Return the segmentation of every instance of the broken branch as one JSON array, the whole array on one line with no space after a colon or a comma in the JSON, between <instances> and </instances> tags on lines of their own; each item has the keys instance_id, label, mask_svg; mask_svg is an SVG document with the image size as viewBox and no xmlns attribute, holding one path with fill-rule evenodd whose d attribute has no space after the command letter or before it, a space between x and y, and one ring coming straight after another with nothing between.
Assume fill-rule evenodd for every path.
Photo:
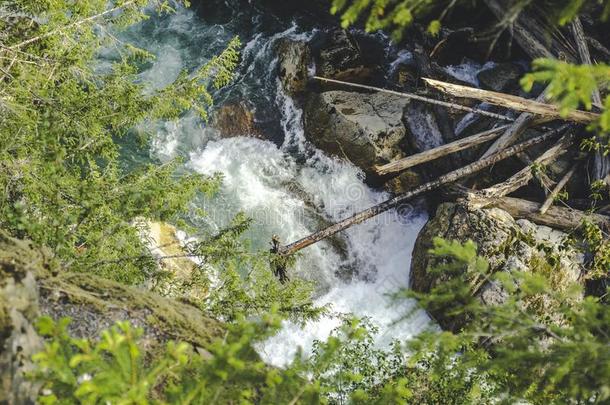
<instances>
[{"instance_id":1,"label":"broken branch","mask_svg":"<svg viewBox=\"0 0 610 405\"><path fill-rule=\"evenodd\" d=\"M493 118L511 122L515 119L503 115L476 108L469 107L458 104L442 101L410 93L394 91L377 87L353 83L332 79L322 77L318 76L314 76L313 78L320 81L338 84L358 88L390 94L423 102L430 104L438 105L452 109L464 111L476 114L483 115Z\"/></svg>"},{"instance_id":2,"label":"broken branch","mask_svg":"<svg viewBox=\"0 0 610 405\"><path fill-rule=\"evenodd\" d=\"M512 109L517 111L528 112L532 114L554 119L560 119L572 121L580 123L589 123L599 119L599 114L578 110L570 111L567 115L563 116L557 106L536 101L517 96L460 85L444 82L428 78L422 79L431 86L454 97L475 99L492 104Z\"/></svg>"},{"instance_id":3,"label":"broken branch","mask_svg":"<svg viewBox=\"0 0 610 405\"><path fill-rule=\"evenodd\" d=\"M578 163L573 165L573 166L563 177L552 191L543 204L539 210L539 214L544 215L551 206L555 200L560 191L564 188L568 181L572 178L579 166Z\"/></svg>"},{"instance_id":4,"label":"broken branch","mask_svg":"<svg viewBox=\"0 0 610 405\"><path fill-rule=\"evenodd\" d=\"M570 126L566 125L506 149L490 156L453 171L441 176L435 180L422 185L414 189L351 216L326 228L314 233L288 245L278 248L278 254L285 256L293 254L298 251L317 242L333 235L353 225L358 224L393 208L404 202L445 185L459 180L529 148L555 137Z\"/></svg>"},{"instance_id":5,"label":"broken branch","mask_svg":"<svg viewBox=\"0 0 610 405\"><path fill-rule=\"evenodd\" d=\"M499 137L499 133L510 127L507 125L493 128L465 138L431 149L404 158L384 165L374 167L377 174L382 175L403 171L407 169L432 160L481 144Z\"/></svg>"},{"instance_id":6,"label":"broken branch","mask_svg":"<svg viewBox=\"0 0 610 405\"><path fill-rule=\"evenodd\" d=\"M535 166L548 164L553 161L559 156L567 151L574 141L574 137L571 132L561 138L556 144L545 152L534 161L532 165L527 166L505 181L480 191L474 193L475 199L479 200L481 206L486 205L489 200L505 196L528 184L534 176L533 169Z\"/></svg>"}]
</instances>

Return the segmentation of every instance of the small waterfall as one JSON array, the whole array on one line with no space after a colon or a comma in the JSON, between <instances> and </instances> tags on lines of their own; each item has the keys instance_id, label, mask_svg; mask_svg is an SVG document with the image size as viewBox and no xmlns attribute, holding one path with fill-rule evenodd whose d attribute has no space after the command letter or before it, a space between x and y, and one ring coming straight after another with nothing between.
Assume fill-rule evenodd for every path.
<instances>
[{"instance_id":1,"label":"small waterfall","mask_svg":"<svg viewBox=\"0 0 610 405\"><path fill-rule=\"evenodd\" d=\"M278 234L286 242L294 241L318 229L322 223L336 221L384 200L389 195L369 188L364 182L362 172L351 164L325 155L307 142L302 123L302 111L281 90L275 72L274 42L283 37L308 40L314 32L300 32L299 27L293 24L287 27L279 27L275 34L259 32L242 39L245 44L237 82L218 93L216 98L218 103L237 98L277 119L283 138L281 143L242 136L222 139L191 114L177 122L160 127L153 141L152 158L164 160L181 155L187 158L186 168L203 174L222 173L224 177L222 191L203 208L210 215L202 220L213 229L220 229L240 210L255 219L253 225L246 236L252 240L252 249L268 249L271 235ZM333 316L309 324L304 328L286 321L279 334L258 347L261 357L271 364L282 366L293 357L299 345L309 352L314 339L325 339L340 322L339 314L351 314L370 317L380 328L379 344L387 344L394 338L404 339L414 335L428 325L430 319L422 313L406 322L392 325L414 303L390 304L387 294L407 286L411 254L416 237L426 219L425 213L407 208L387 212L342 234L346 252L342 253L326 240L307 248L293 271L298 276L316 281L318 294L316 301L319 305L332 304ZM175 65L190 69L203 63L217 50L219 42L241 32L229 22L223 26L206 24L190 11L180 9L178 14L168 17L154 17L129 34L140 45L157 53L157 59L141 78L154 86L176 69ZM357 277L341 277L339 270L349 268Z\"/></svg>"}]
</instances>

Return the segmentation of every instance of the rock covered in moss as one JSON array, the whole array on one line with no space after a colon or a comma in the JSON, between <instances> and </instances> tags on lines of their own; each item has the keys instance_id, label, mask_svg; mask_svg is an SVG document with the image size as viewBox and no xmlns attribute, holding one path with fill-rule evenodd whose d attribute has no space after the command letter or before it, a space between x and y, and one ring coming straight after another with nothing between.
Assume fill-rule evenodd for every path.
<instances>
[{"instance_id":1,"label":"rock covered in moss","mask_svg":"<svg viewBox=\"0 0 610 405\"><path fill-rule=\"evenodd\" d=\"M463 242L473 240L478 246L478 254L488 260L490 272L505 271L530 271L544 273L555 288L566 288L568 284L579 281L582 256L570 248L561 247L565 234L561 232L523 220L516 221L505 211L495 208L480 209L457 203L444 203L438 207L435 217L428 222L419 235L415 244L411 266L410 283L412 289L419 292L428 292L444 279L429 274L428 268L437 264L439 259L431 258L428 252L433 246L433 238L438 237ZM473 292L484 304L491 305L503 303L507 297L506 292L497 284L488 281L481 284L472 283ZM442 313L432 314L443 329L455 331L460 329L466 320L462 318L449 317ZM542 312L551 304L546 301L539 304Z\"/></svg>"},{"instance_id":2,"label":"rock covered in moss","mask_svg":"<svg viewBox=\"0 0 610 405\"><path fill-rule=\"evenodd\" d=\"M133 325L143 328L142 345L154 351L169 340L178 340L190 343L196 347L205 349L215 339L225 333L221 323L209 317L195 306L165 298L146 290L127 286L86 273L74 272L51 259L51 254L44 249L37 249L30 243L12 238L0 230L0 403L34 403L39 388L26 380L24 375L32 366L30 361L31 355L40 350L42 341L35 331L35 321L42 315L48 315L57 320L69 316L72 320L68 331L77 338L94 338L118 321L129 320Z\"/></svg>"}]
</instances>

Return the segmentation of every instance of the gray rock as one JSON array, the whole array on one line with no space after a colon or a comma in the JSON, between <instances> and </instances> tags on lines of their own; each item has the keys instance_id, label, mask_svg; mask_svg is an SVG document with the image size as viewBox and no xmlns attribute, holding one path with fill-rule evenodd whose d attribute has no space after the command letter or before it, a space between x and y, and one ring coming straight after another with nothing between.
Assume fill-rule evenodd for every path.
<instances>
[{"instance_id":1,"label":"gray rock","mask_svg":"<svg viewBox=\"0 0 610 405\"><path fill-rule=\"evenodd\" d=\"M402 122L403 110L408 103L407 99L382 93L366 94L341 91L331 91L318 94L310 94L306 101L304 118L305 132L310 141L326 152L346 159L370 174L374 165L386 163L404 156L401 145L406 133L406 129Z\"/></svg>"},{"instance_id":2,"label":"gray rock","mask_svg":"<svg viewBox=\"0 0 610 405\"><path fill-rule=\"evenodd\" d=\"M355 82L365 82L372 78L377 70L377 66L372 66L367 62L357 41L345 30L336 30L331 35L327 44L320 49L317 70L318 75L329 78Z\"/></svg>"},{"instance_id":3,"label":"gray rock","mask_svg":"<svg viewBox=\"0 0 610 405\"><path fill-rule=\"evenodd\" d=\"M485 89L501 92L505 91L517 85L518 82L524 72L520 66L512 63L500 63L488 69L483 70L478 73L477 77L481 87Z\"/></svg>"},{"instance_id":4,"label":"gray rock","mask_svg":"<svg viewBox=\"0 0 610 405\"><path fill-rule=\"evenodd\" d=\"M537 271L547 273L554 288L566 288L571 283L578 282L583 258L572 249L559 249L559 244L566 235L561 232L545 227L535 225L528 221L516 221L506 212L496 208L482 209L474 209L462 204L454 203L444 203L439 206L435 217L428 222L419 235L415 244L411 267L410 284L412 289L419 292L428 292L443 279L428 272L428 267L437 265L440 259L430 257L428 250L433 247L433 238L437 237L464 242L471 239L478 245L478 254L488 260L490 273L501 271ZM507 295L500 285L486 282L479 286L472 285L474 295L487 305L497 305L505 302ZM458 330L468 321L463 317L450 317L441 312L432 314L442 328L454 331ZM559 258L558 265L548 266L546 250L552 251L554 256ZM553 303L543 302L540 306L542 312L552 307ZM546 313L540 313L541 317L546 317Z\"/></svg>"},{"instance_id":5,"label":"gray rock","mask_svg":"<svg viewBox=\"0 0 610 405\"><path fill-rule=\"evenodd\" d=\"M289 96L293 97L299 95L306 89L308 78L308 67L311 62L311 53L308 45L302 41L296 41L284 38L278 42L276 49L278 56L278 75L284 90Z\"/></svg>"}]
</instances>

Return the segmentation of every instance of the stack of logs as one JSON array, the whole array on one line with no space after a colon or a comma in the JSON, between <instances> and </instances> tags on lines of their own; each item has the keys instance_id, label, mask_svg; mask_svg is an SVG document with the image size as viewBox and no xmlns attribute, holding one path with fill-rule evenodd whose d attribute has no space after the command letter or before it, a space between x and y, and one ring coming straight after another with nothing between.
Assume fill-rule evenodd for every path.
<instances>
[{"instance_id":1,"label":"stack of logs","mask_svg":"<svg viewBox=\"0 0 610 405\"><path fill-rule=\"evenodd\" d=\"M602 214L588 213L567 207L552 205L558 195L573 176L585 167L581 162L576 160L558 182L551 181L543 172L534 170L538 166L549 164L578 143L578 135L582 133L584 126L598 119L598 113L577 110L562 116L558 107L548 103L545 90L535 100L424 78L427 85L451 97L473 99L521 113L511 123L499 125L474 135L377 167L376 172L381 176L392 176L415 166L479 145L493 141L491 145L477 161L443 175L436 179L363 211L288 245L276 247L278 254L287 256L345 229L382 213L418 196L442 187L474 207L494 206L503 209L516 218L526 218L536 223L570 231L580 226L585 218L605 229L610 229L610 218ZM536 25L528 15L522 15L514 22L513 29L515 39L532 58L560 55L564 60L590 64L591 59L581 23L577 17L571 27L578 55L572 55L562 42L552 41L548 47L543 44L544 30L532 33L531 28ZM468 177L505 159L516 155L527 165L505 181L481 190L465 187L465 181ZM387 92L419 101L489 116L493 114L482 110L444 101L434 100L417 95L319 77L314 78L318 80L375 91ZM537 202L508 196L528 183L535 177L548 188L545 201ZM594 156L594 178L610 183L608 159L599 153ZM516 143L529 127L548 125L555 129L546 127L542 135ZM533 161L523 152L533 146L548 144L548 148ZM495 0L484 0L489 8L500 17L505 11L501 3ZM598 90L592 96L594 106L600 107L602 101ZM499 119L506 121L506 116L494 114Z\"/></svg>"}]
</instances>

